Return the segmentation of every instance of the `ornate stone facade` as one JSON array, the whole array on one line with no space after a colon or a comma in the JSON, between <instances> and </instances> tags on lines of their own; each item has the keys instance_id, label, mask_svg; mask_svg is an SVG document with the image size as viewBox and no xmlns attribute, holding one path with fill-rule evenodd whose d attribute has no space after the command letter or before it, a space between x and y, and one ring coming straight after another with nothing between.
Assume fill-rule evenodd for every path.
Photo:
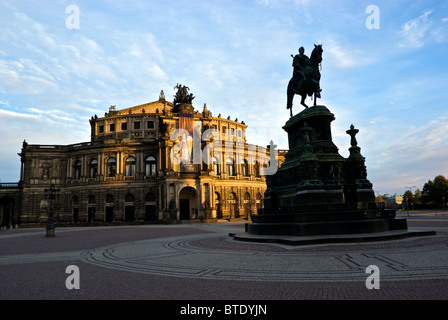
<instances>
[{"instance_id":1,"label":"ornate stone facade","mask_svg":"<svg viewBox=\"0 0 448 320\"><path fill-rule=\"evenodd\" d=\"M120 110L112 105L103 117L94 116L90 119L91 131L91 141L70 145L35 145L24 143L20 154L22 165L20 182L9 188L0 188L0 197L3 201L1 222L5 225L11 220L20 224L44 223L48 217L49 200L45 198L44 190L52 184L61 191L55 202L54 220L58 223L97 223L150 222L157 223L199 219L209 221L220 219L247 218L261 209L266 188L265 176L259 173L269 162L269 149L246 143L245 135L246 125L242 122L212 116L205 103L202 112L196 110L189 104L174 105L166 100L162 90L158 101ZM182 141L179 134L184 118L188 118L194 136ZM184 160L183 146L189 142L188 162ZM15 203L11 218L5 218L10 211L9 203ZM6 189L14 195L5 200ZM279 163L284 159L280 152Z\"/></svg>"}]
</instances>

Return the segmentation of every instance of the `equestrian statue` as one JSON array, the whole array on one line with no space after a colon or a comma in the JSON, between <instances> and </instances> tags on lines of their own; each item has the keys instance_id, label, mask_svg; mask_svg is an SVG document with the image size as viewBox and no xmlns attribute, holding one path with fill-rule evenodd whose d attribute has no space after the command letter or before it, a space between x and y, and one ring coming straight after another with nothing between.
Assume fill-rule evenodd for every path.
<instances>
[{"instance_id":1,"label":"equestrian statue","mask_svg":"<svg viewBox=\"0 0 448 320\"><path fill-rule=\"evenodd\" d=\"M293 56L293 63L292 65L294 69L292 78L289 82L287 90L287 109L290 109L290 113L292 118L292 108L294 95L296 94L301 96L301 103L305 108L309 107L304 103L307 96L314 96L314 105L315 107L317 98L321 98L320 92L322 91L320 88L319 82L321 77L320 70L320 66L322 59L322 44L318 45L316 43L309 59L304 53L304 47L299 47L299 54Z\"/></svg>"}]
</instances>

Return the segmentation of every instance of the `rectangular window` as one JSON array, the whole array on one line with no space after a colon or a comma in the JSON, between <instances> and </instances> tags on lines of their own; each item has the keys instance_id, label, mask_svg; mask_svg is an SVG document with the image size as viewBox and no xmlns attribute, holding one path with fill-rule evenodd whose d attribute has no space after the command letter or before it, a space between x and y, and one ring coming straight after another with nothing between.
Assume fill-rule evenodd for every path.
<instances>
[{"instance_id":1,"label":"rectangular window","mask_svg":"<svg viewBox=\"0 0 448 320\"><path fill-rule=\"evenodd\" d=\"M99 132L100 133L104 133L104 125L100 125L98 128Z\"/></svg>"},{"instance_id":2,"label":"rectangular window","mask_svg":"<svg viewBox=\"0 0 448 320\"><path fill-rule=\"evenodd\" d=\"M115 130L115 124L110 124L110 132L114 132Z\"/></svg>"},{"instance_id":3,"label":"rectangular window","mask_svg":"<svg viewBox=\"0 0 448 320\"><path fill-rule=\"evenodd\" d=\"M134 122L134 130L139 130L140 128L140 122L138 121L136 122Z\"/></svg>"},{"instance_id":4,"label":"rectangular window","mask_svg":"<svg viewBox=\"0 0 448 320\"><path fill-rule=\"evenodd\" d=\"M121 124L121 129L122 131L126 131L127 129L127 123L126 122Z\"/></svg>"},{"instance_id":5,"label":"rectangular window","mask_svg":"<svg viewBox=\"0 0 448 320\"><path fill-rule=\"evenodd\" d=\"M153 129L154 127L154 121L148 121L147 124L147 129Z\"/></svg>"},{"instance_id":6,"label":"rectangular window","mask_svg":"<svg viewBox=\"0 0 448 320\"><path fill-rule=\"evenodd\" d=\"M157 175L156 174L156 164L154 163L147 163L145 169L147 178L148 177Z\"/></svg>"}]
</instances>

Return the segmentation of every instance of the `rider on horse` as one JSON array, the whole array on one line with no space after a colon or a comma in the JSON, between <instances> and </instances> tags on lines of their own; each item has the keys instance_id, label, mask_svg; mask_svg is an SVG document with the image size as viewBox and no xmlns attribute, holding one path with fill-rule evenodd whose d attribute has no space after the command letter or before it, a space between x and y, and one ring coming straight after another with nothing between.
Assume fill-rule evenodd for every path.
<instances>
[{"instance_id":1,"label":"rider on horse","mask_svg":"<svg viewBox=\"0 0 448 320\"><path fill-rule=\"evenodd\" d=\"M295 55L293 60L293 64L292 65L294 69L293 74L293 83L295 91L298 92L303 83L307 80L306 72L306 68L308 64L309 60L309 59L304 53L305 49L301 46L299 49L299 54Z\"/></svg>"},{"instance_id":2,"label":"rider on horse","mask_svg":"<svg viewBox=\"0 0 448 320\"><path fill-rule=\"evenodd\" d=\"M321 89L319 83L321 75L320 74L320 64L322 60L322 51L323 53L322 45L313 45L315 46L309 59L304 53L304 47L299 47L299 54L293 56L293 63L292 65L294 69L293 75L288 84L287 93L288 100L287 101L287 109L290 109L291 116L292 118L292 110L293 98L295 94L300 95L302 99L300 103L306 108L309 108L305 103L306 96L314 96L314 105L315 107L317 98L321 98Z\"/></svg>"}]
</instances>

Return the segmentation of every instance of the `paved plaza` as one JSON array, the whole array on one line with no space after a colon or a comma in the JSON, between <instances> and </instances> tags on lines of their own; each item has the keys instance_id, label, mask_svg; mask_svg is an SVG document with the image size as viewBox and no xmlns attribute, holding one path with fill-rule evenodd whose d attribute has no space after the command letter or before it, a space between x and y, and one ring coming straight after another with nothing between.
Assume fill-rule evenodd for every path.
<instances>
[{"instance_id":1,"label":"paved plaza","mask_svg":"<svg viewBox=\"0 0 448 320\"><path fill-rule=\"evenodd\" d=\"M421 215L409 217L408 222L409 227L437 231L435 236L414 237L384 242L376 242L295 246L237 241L228 234L244 232L244 222L222 222L209 224L149 225L101 227L56 227L56 238L45 238L45 228L27 228L0 231L0 300L83 300L87 299L116 300L233 300L237 301L350 299L363 300L379 299L384 300L442 300L448 298L448 216ZM79 271L79 289L68 289L66 283L75 274L65 270L69 266L77 266ZM366 268L371 265L378 266L378 278L372 279L380 288L367 289L366 283L371 274L366 272Z\"/></svg>"}]
</instances>

